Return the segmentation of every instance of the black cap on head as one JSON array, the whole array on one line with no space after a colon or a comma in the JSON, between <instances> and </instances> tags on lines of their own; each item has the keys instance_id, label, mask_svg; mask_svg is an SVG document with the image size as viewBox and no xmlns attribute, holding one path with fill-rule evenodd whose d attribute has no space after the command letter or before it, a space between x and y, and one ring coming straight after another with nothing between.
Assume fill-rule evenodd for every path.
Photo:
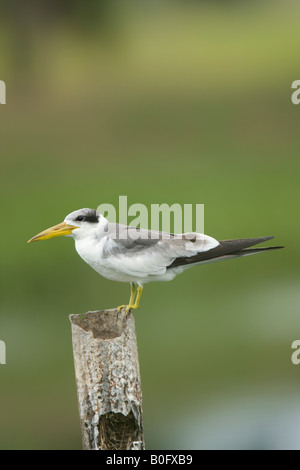
<instances>
[{"instance_id":1,"label":"black cap on head","mask_svg":"<svg viewBox=\"0 0 300 470\"><path fill-rule=\"evenodd\" d=\"M85 209L80 211L82 212L76 217L75 221L83 221L91 223L98 223L99 219L99 215L96 210L92 209Z\"/></svg>"}]
</instances>

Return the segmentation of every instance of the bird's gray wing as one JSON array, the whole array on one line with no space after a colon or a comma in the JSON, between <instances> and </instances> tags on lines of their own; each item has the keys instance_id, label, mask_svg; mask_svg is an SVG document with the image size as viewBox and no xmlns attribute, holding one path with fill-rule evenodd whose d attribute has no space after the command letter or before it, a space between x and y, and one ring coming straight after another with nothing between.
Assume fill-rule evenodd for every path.
<instances>
[{"instance_id":1,"label":"bird's gray wing","mask_svg":"<svg viewBox=\"0 0 300 470\"><path fill-rule=\"evenodd\" d=\"M178 258L183 257L187 258L196 255L197 253L211 249L219 244L216 240L203 234L191 233L179 235L169 234L124 226L119 224L109 224L106 235L107 239L103 249L103 255L112 268L125 273L138 276L163 274L166 270L168 266Z\"/></svg>"},{"instance_id":2,"label":"bird's gray wing","mask_svg":"<svg viewBox=\"0 0 300 470\"><path fill-rule=\"evenodd\" d=\"M108 239L115 242L109 247L106 248L110 250L110 253L115 255L122 254L130 256L132 253L147 249L151 247L156 246L163 236L163 232L155 231L148 230L135 227L118 224L114 224L110 223L108 226L107 235ZM169 234L170 238L174 235Z\"/></svg>"}]
</instances>

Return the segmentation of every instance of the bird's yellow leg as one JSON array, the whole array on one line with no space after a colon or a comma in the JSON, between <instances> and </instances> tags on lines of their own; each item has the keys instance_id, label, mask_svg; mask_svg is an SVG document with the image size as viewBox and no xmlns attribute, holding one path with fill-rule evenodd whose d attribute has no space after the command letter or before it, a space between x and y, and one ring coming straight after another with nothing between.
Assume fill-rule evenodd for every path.
<instances>
[{"instance_id":1,"label":"bird's yellow leg","mask_svg":"<svg viewBox=\"0 0 300 470\"><path fill-rule=\"evenodd\" d=\"M134 299L136 292L136 285L133 283L131 283L131 291L130 296L129 303L127 307L132 306L134 301Z\"/></svg>"},{"instance_id":2,"label":"bird's yellow leg","mask_svg":"<svg viewBox=\"0 0 300 470\"><path fill-rule=\"evenodd\" d=\"M131 308L135 308L134 305L134 299L136 292L136 285L133 283L131 283L131 291L130 295L129 304L127 305L122 305L118 307L117 307L119 314L122 308L124 307L127 313L128 314Z\"/></svg>"},{"instance_id":3,"label":"bird's yellow leg","mask_svg":"<svg viewBox=\"0 0 300 470\"><path fill-rule=\"evenodd\" d=\"M142 294L143 288L142 286L138 285L137 288L137 294L136 298L135 303L131 308L136 309L138 309L140 305L139 306L140 302L140 299Z\"/></svg>"}]
</instances>

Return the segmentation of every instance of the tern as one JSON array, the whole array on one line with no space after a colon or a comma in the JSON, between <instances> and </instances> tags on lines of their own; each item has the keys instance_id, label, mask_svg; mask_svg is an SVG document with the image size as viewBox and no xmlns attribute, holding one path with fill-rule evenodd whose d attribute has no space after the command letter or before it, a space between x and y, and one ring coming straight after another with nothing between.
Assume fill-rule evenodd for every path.
<instances>
[{"instance_id":1,"label":"tern","mask_svg":"<svg viewBox=\"0 0 300 470\"><path fill-rule=\"evenodd\" d=\"M74 238L76 250L80 257L96 271L104 277L114 281L129 282L131 286L130 298L128 304L119 306L118 310L125 308L127 314L133 309L139 308L141 296L144 284L153 281L169 281L187 269L196 265L222 261L281 248L281 246L274 246L258 248L249 248L273 238L273 236L244 239L236 239L219 241L207 235L196 233L173 234L114 223L109 222L104 216L93 209L84 208L68 214L62 223L49 228L33 237L28 242L48 239L60 236L70 236Z\"/></svg>"}]
</instances>

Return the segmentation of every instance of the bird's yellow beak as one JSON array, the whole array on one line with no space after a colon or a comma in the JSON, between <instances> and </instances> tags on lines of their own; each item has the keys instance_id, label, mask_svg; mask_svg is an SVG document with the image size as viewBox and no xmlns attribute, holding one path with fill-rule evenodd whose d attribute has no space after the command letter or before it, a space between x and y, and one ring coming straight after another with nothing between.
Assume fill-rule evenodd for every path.
<instances>
[{"instance_id":1,"label":"bird's yellow beak","mask_svg":"<svg viewBox=\"0 0 300 470\"><path fill-rule=\"evenodd\" d=\"M59 236L67 235L71 234L74 229L78 228L80 228L72 225L69 225L65 222L64 222L52 227L51 227L44 231L38 234L29 240L28 239L28 243L35 241L44 240Z\"/></svg>"}]
</instances>

